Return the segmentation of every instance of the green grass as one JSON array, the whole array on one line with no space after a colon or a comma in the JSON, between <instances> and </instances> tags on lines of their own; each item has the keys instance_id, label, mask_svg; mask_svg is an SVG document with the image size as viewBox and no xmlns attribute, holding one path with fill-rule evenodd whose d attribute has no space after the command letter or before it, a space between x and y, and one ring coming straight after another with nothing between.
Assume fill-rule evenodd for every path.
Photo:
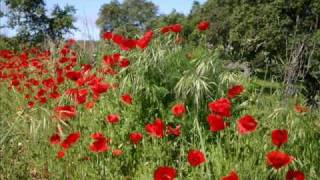
<instances>
[{"instance_id":1,"label":"green grass","mask_svg":"<svg viewBox=\"0 0 320 180\"><path fill-rule=\"evenodd\" d=\"M303 101L303 97L299 96L285 101L281 94L281 84L252 78L246 78L239 73L223 71L219 57L216 52L200 48L187 47L173 44L172 39L168 38L166 43L156 38L150 48L144 51L135 51L124 55L133 61L129 68L120 72L116 77L104 77L110 82L120 82L120 88L102 96L93 109L85 110L83 106L79 106L77 117L66 123L60 123L52 118L53 109L58 103L53 101L45 105L29 109L25 106L26 102L19 93L6 90L6 83L1 83L0 96L0 179L143 179L152 179L155 169L160 166L171 166L176 168L178 172L178 179L220 179L232 170L236 171L242 180L283 179L288 169L298 169L304 172L308 179L318 179L320 175L320 126L319 111L315 110L303 114L295 113L294 108L295 103ZM247 91L238 99L234 100L233 115L230 121L230 127L220 133L211 133L206 118L209 113L207 103L225 95L227 88L233 84L243 84ZM290 166L277 171L267 166L265 156L269 151L277 149L271 144L271 133L272 129L287 129L289 133L289 141L281 149L296 158ZM144 128L147 123L153 122L156 117L162 118L166 124L173 123L182 125L182 134L179 138L166 137L158 139L149 136ZM57 126L61 126L63 130L63 137L74 131L81 131L80 141L67 151L63 160L55 157L60 148L49 144L49 137L54 133ZM112 139L111 149L120 148L125 152L121 157L113 157L110 151L100 154L91 153L88 147L91 142L90 133L101 132ZM258 130L248 135L239 135L236 129L236 120L245 114L250 114L258 120ZM190 149L201 149L206 153L207 162L199 167L191 167L187 160L187 154ZM177 102L186 102L188 111L184 118L175 118L171 113L171 106ZM124 92L130 92L134 98L134 103L130 107L119 103L119 96ZM108 124L103 120L107 114L118 112L121 116L120 124L115 125ZM129 132L143 132L144 137L141 143L133 146L128 139ZM106 49L99 51L96 60L97 68L105 52L111 52L112 46L106 45ZM191 52L194 56L193 60L186 59L186 54ZM67 98L63 97L59 103L68 102ZM84 54L81 58L88 58Z\"/></svg>"}]
</instances>

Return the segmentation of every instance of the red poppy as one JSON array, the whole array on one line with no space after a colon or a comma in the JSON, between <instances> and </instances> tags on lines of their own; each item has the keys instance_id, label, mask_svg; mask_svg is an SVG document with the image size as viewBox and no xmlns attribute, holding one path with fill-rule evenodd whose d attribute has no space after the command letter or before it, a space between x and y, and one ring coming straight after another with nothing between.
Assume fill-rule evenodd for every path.
<instances>
[{"instance_id":1,"label":"red poppy","mask_svg":"<svg viewBox=\"0 0 320 180\"><path fill-rule=\"evenodd\" d=\"M130 65L130 61L127 59L123 59L122 61L121 59L119 66L123 68L128 67Z\"/></svg>"},{"instance_id":2,"label":"red poppy","mask_svg":"<svg viewBox=\"0 0 320 180\"><path fill-rule=\"evenodd\" d=\"M86 89L82 89L77 91L76 99L78 104L82 104L86 102L87 97L88 93L88 90Z\"/></svg>"},{"instance_id":3,"label":"red poppy","mask_svg":"<svg viewBox=\"0 0 320 180\"><path fill-rule=\"evenodd\" d=\"M103 35L103 39L106 40L111 40L113 36L112 32L104 32Z\"/></svg>"},{"instance_id":4,"label":"red poppy","mask_svg":"<svg viewBox=\"0 0 320 180\"><path fill-rule=\"evenodd\" d=\"M177 125L174 129L172 126L169 125L166 127L166 131L167 135L173 135L177 137L180 136L181 132L181 125Z\"/></svg>"},{"instance_id":5,"label":"red poppy","mask_svg":"<svg viewBox=\"0 0 320 180\"><path fill-rule=\"evenodd\" d=\"M229 175L225 176L222 177L221 180L239 180L239 178L236 172L235 171L231 171Z\"/></svg>"},{"instance_id":6,"label":"red poppy","mask_svg":"<svg viewBox=\"0 0 320 180\"><path fill-rule=\"evenodd\" d=\"M191 166L196 167L194 166L198 166L200 165L206 161L204 153L198 150L190 150L188 153L188 161Z\"/></svg>"},{"instance_id":7,"label":"red poppy","mask_svg":"<svg viewBox=\"0 0 320 180\"><path fill-rule=\"evenodd\" d=\"M272 143L276 146L280 147L283 144L287 143L288 139L288 134L287 130L283 129L285 130L278 129L277 130L273 130L272 133Z\"/></svg>"},{"instance_id":8,"label":"red poppy","mask_svg":"<svg viewBox=\"0 0 320 180\"><path fill-rule=\"evenodd\" d=\"M208 29L210 25L211 24L207 21L201 21L197 26L199 31L204 31Z\"/></svg>"},{"instance_id":9,"label":"red poppy","mask_svg":"<svg viewBox=\"0 0 320 180\"><path fill-rule=\"evenodd\" d=\"M142 49L145 49L147 47L153 36L153 31L151 30L147 32L146 32L142 38L138 40L137 41L137 46Z\"/></svg>"},{"instance_id":10,"label":"red poppy","mask_svg":"<svg viewBox=\"0 0 320 180\"><path fill-rule=\"evenodd\" d=\"M246 115L244 116L237 121L237 128L239 133L242 134L247 134L255 131L257 127L257 123L255 119L253 117L249 115Z\"/></svg>"},{"instance_id":11,"label":"red poppy","mask_svg":"<svg viewBox=\"0 0 320 180\"><path fill-rule=\"evenodd\" d=\"M273 168L278 169L289 164L293 161L294 157L291 156L283 152L279 151L272 151L268 153L266 157L267 157L267 164L270 166L275 167Z\"/></svg>"},{"instance_id":12,"label":"red poppy","mask_svg":"<svg viewBox=\"0 0 320 180\"><path fill-rule=\"evenodd\" d=\"M224 121L222 116L214 114L210 114L209 116L208 114L207 120L210 126L210 130L213 132L217 132L225 129L226 125L226 123Z\"/></svg>"},{"instance_id":13,"label":"red poppy","mask_svg":"<svg viewBox=\"0 0 320 180\"><path fill-rule=\"evenodd\" d=\"M230 117L231 115L231 103L229 99L227 98L221 98L217 100L209 103L208 106L211 111L211 112L216 113L224 117Z\"/></svg>"},{"instance_id":14,"label":"red poppy","mask_svg":"<svg viewBox=\"0 0 320 180\"><path fill-rule=\"evenodd\" d=\"M173 24L175 25L171 25L170 30L173 32L178 33L182 31L182 25L180 24Z\"/></svg>"},{"instance_id":15,"label":"red poppy","mask_svg":"<svg viewBox=\"0 0 320 180\"><path fill-rule=\"evenodd\" d=\"M64 150L62 150L57 153L57 158L60 159L64 157L65 155L65 154Z\"/></svg>"},{"instance_id":16,"label":"red poppy","mask_svg":"<svg viewBox=\"0 0 320 180\"><path fill-rule=\"evenodd\" d=\"M80 132L76 132L74 133L73 133L67 136L67 137L61 144L61 145L64 149L68 149L79 140L80 136Z\"/></svg>"},{"instance_id":17,"label":"red poppy","mask_svg":"<svg viewBox=\"0 0 320 180\"><path fill-rule=\"evenodd\" d=\"M57 107L56 107L54 111L55 111L55 113L56 117L62 120L66 120L72 118L74 118L76 116L77 110L76 112L76 107L74 106L59 106Z\"/></svg>"},{"instance_id":18,"label":"red poppy","mask_svg":"<svg viewBox=\"0 0 320 180\"><path fill-rule=\"evenodd\" d=\"M174 116L179 117L181 117L185 114L186 110L185 105L182 103L177 103L179 104L174 105L171 110Z\"/></svg>"},{"instance_id":19,"label":"red poppy","mask_svg":"<svg viewBox=\"0 0 320 180\"><path fill-rule=\"evenodd\" d=\"M69 71L71 72L67 72L66 75L67 78L73 81L77 81L78 79L82 77L82 73L78 71Z\"/></svg>"},{"instance_id":20,"label":"red poppy","mask_svg":"<svg viewBox=\"0 0 320 180\"><path fill-rule=\"evenodd\" d=\"M124 152L120 149L115 149L112 151L112 155L118 157L116 156L121 156L123 153Z\"/></svg>"},{"instance_id":21,"label":"red poppy","mask_svg":"<svg viewBox=\"0 0 320 180\"><path fill-rule=\"evenodd\" d=\"M35 105L36 104L32 101L30 101L29 100L28 105L29 108L33 108Z\"/></svg>"},{"instance_id":22,"label":"red poppy","mask_svg":"<svg viewBox=\"0 0 320 180\"><path fill-rule=\"evenodd\" d=\"M113 34L112 41L113 39L113 42L119 45L121 44L123 39L124 39L123 36L117 34Z\"/></svg>"},{"instance_id":23,"label":"red poppy","mask_svg":"<svg viewBox=\"0 0 320 180\"><path fill-rule=\"evenodd\" d=\"M61 140L61 139L59 135L59 134L56 133L54 134L50 137L50 143L53 144L59 144Z\"/></svg>"},{"instance_id":24,"label":"red poppy","mask_svg":"<svg viewBox=\"0 0 320 180\"><path fill-rule=\"evenodd\" d=\"M120 120L120 116L116 114L108 114L110 115L106 116L105 120L106 118L106 122L107 121L112 124L118 123Z\"/></svg>"},{"instance_id":25,"label":"red poppy","mask_svg":"<svg viewBox=\"0 0 320 180\"><path fill-rule=\"evenodd\" d=\"M168 33L169 32L170 32L171 27L169 26L165 26L161 28L160 32L164 34Z\"/></svg>"},{"instance_id":26,"label":"red poppy","mask_svg":"<svg viewBox=\"0 0 320 180\"><path fill-rule=\"evenodd\" d=\"M94 83L94 84L90 86L92 90L94 95L97 96L98 96L103 93L107 92L109 90L110 86L108 83L101 82L98 82Z\"/></svg>"},{"instance_id":27,"label":"red poppy","mask_svg":"<svg viewBox=\"0 0 320 180\"><path fill-rule=\"evenodd\" d=\"M162 120L158 118L153 122L155 123L150 123L145 126L146 131L151 135L156 137L161 138L164 136L164 130L165 126Z\"/></svg>"},{"instance_id":28,"label":"red poppy","mask_svg":"<svg viewBox=\"0 0 320 180\"><path fill-rule=\"evenodd\" d=\"M100 139L96 139L90 146L90 151L95 152L104 152L108 150L109 150L109 145L108 147L107 142L105 138L98 138Z\"/></svg>"},{"instance_id":29,"label":"red poppy","mask_svg":"<svg viewBox=\"0 0 320 180\"><path fill-rule=\"evenodd\" d=\"M305 176L303 172L298 170L289 170L286 175L286 180L305 180Z\"/></svg>"},{"instance_id":30,"label":"red poppy","mask_svg":"<svg viewBox=\"0 0 320 180\"><path fill-rule=\"evenodd\" d=\"M228 93L228 98L232 99L233 98L239 95L244 91L244 87L241 85L238 85L234 86L229 89L227 95Z\"/></svg>"},{"instance_id":31,"label":"red poppy","mask_svg":"<svg viewBox=\"0 0 320 180\"><path fill-rule=\"evenodd\" d=\"M158 167L154 173L154 180L173 180L177 177L177 173L176 169L175 169L171 167L165 166L161 166L163 167Z\"/></svg>"},{"instance_id":32,"label":"red poppy","mask_svg":"<svg viewBox=\"0 0 320 180\"><path fill-rule=\"evenodd\" d=\"M137 144L142 140L143 136L141 133L135 132L133 134L132 132L129 136L130 139L133 144Z\"/></svg>"},{"instance_id":33,"label":"red poppy","mask_svg":"<svg viewBox=\"0 0 320 180\"><path fill-rule=\"evenodd\" d=\"M95 103L93 102L90 102L86 103L86 104L85 108L88 109L92 109L94 107Z\"/></svg>"},{"instance_id":34,"label":"red poppy","mask_svg":"<svg viewBox=\"0 0 320 180\"><path fill-rule=\"evenodd\" d=\"M132 104L132 100L133 102L131 95L127 94L123 94L121 97L122 101L127 104Z\"/></svg>"},{"instance_id":35,"label":"red poppy","mask_svg":"<svg viewBox=\"0 0 320 180\"><path fill-rule=\"evenodd\" d=\"M90 136L95 140L90 146L89 145L90 151L95 152L104 152L110 149L109 148L109 147L107 143L109 142L109 138L108 140L102 133L95 133Z\"/></svg>"},{"instance_id":36,"label":"red poppy","mask_svg":"<svg viewBox=\"0 0 320 180\"><path fill-rule=\"evenodd\" d=\"M132 39L123 39L120 45L121 49L127 51L128 51L136 47L137 41Z\"/></svg>"}]
</instances>

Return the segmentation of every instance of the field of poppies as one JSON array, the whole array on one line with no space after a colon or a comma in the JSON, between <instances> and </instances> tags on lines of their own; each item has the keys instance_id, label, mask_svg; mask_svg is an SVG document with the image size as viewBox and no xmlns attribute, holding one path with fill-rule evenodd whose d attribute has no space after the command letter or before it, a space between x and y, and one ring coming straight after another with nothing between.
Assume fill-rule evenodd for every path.
<instances>
[{"instance_id":1,"label":"field of poppies","mask_svg":"<svg viewBox=\"0 0 320 180\"><path fill-rule=\"evenodd\" d=\"M0 179L142 179L169 180L173 179L272 180L289 180L320 179L320 129L319 110L306 107L302 96L283 98L281 84L264 81L254 77L246 77L241 72L224 70L225 62L220 59L220 48L211 48L205 43L206 31L210 26L209 22L203 21L195 28L199 36L199 45L190 45L178 35L183 29L180 23L149 31L132 39L122 35L109 32L104 33L101 42L96 43L94 52L88 52L72 39L65 42L61 47L48 49L32 48L21 51L0 50Z\"/></svg>"}]
</instances>

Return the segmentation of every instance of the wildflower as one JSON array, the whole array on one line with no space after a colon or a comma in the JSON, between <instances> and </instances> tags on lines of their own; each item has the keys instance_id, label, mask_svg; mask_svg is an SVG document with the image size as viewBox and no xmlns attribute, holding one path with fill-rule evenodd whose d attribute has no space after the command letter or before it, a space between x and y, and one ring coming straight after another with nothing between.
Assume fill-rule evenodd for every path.
<instances>
[{"instance_id":1,"label":"wildflower","mask_svg":"<svg viewBox=\"0 0 320 180\"><path fill-rule=\"evenodd\" d=\"M167 135L173 135L177 137L180 136L181 132L181 125L177 125L174 129L173 127L169 125L169 126L166 127L166 131Z\"/></svg>"},{"instance_id":2,"label":"wildflower","mask_svg":"<svg viewBox=\"0 0 320 180\"><path fill-rule=\"evenodd\" d=\"M283 152L279 151L270 151L266 156L268 165L274 167L272 168L278 169L287 165L291 163L294 158L294 157L291 156Z\"/></svg>"},{"instance_id":3,"label":"wildflower","mask_svg":"<svg viewBox=\"0 0 320 180\"><path fill-rule=\"evenodd\" d=\"M223 121L223 117L219 115L214 114L210 114L209 116L208 114L207 120L210 126L210 130L213 132L215 132L220 131L225 129L226 125L227 124Z\"/></svg>"},{"instance_id":4,"label":"wildflower","mask_svg":"<svg viewBox=\"0 0 320 180\"><path fill-rule=\"evenodd\" d=\"M227 95L228 93L228 98L232 99L233 98L239 95L243 92L244 88L242 85L238 85L234 86L229 89Z\"/></svg>"},{"instance_id":5,"label":"wildflower","mask_svg":"<svg viewBox=\"0 0 320 180\"><path fill-rule=\"evenodd\" d=\"M236 172L235 171L231 171L229 175L225 176L223 176L221 180L239 180L239 178Z\"/></svg>"},{"instance_id":6,"label":"wildflower","mask_svg":"<svg viewBox=\"0 0 320 180\"><path fill-rule=\"evenodd\" d=\"M288 141L288 134L287 130L276 129L278 130L273 130L272 133L272 143L276 146L280 147L280 146Z\"/></svg>"},{"instance_id":7,"label":"wildflower","mask_svg":"<svg viewBox=\"0 0 320 180\"><path fill-rule=\"evenodd\" d=\"M303 172L298 170L289 170L286 175L286 180L304 180L305 178L305 176Z\"/></svg>"},{"instance_id":8,"label":"wildflower","mask_svg":"<svg viewBox=\"0 0 320 180\"><path fill-rule=\"evenodd\" d=\"M62 120L71 119L69 118L74 118L76 116L77 110L76 112L76 107L74 106L59 106L54 109L57 119L58 118Z\"/></svg>"},{"instance_id":9,"label":"wildflower","mask_svg":"<svg viewBox=\"0 0 320 180\"><path fill-rule=\"evenodd\" d=\"M176 169L175 169L171 167L165 166L160 166L162 167L158 167L154 173L154 180L173 180L177 177L177 173Z\"/></svg>"},{"instance_id":10,"label":"wildflower","mask_svg":"<svg viewBox=\"0 0 320 180\"><path fill-rule=\"evenodd\" d=\"M231 115L231 103L229 99L225 98L221 98L217 100L209 103L208 106L212 113L216 113L221 116L224 117L230 117Z\"/></svg>"},{"instance_id":11,"label":"wildflower","mask_svg":"<svg viewBox=\"0 0 320 180\"><path fill-rule=\"evenodd\" d=\"M191 166L196 167L194 166L198 166L200 165L206 161L204 153L198 150L190 150L188 154L188 161Z\"/></svg>"},{"instance_id":12,"label":"wildflower","mask_svg":"<svg viewBox=\"0 0 320 180\"><path fill-rule=\"evenodd\" d=\"M142 140L143 136L142 134L138 132L133 132L135 133L131 133L129 136L130 139L133 144L137 144Z\"/></svg>"},{"instance_id":13,"label":"wildflower","mask_svg":"<svg viewBox=\"0 0 320 180\"><path fill-rule=\"evenodd\" d=\"M79 140L80 136L80 132L74 132L76 133L72 133L69 135L67 137L61 144L61 145L64 149L68 149Z\"/></svg>"},{"instance_id":14,"label":"wildflower","mask_svg":"<svg viewBox=\"0 0 320 180\"><path fill-rule=\"evenodd\" d=\"M145 127L146 131L151 135L156 137L161 138L164 136L164 130L165 126L162 120L158 118L154 121L154 123L147 124Z\"/></svg>"},{"instance_id":15,"label":"wildflower","mask_svg":"<svg viewBox=\"0 0 320 180\"><path fill-rule=\"evenodd\" d=\"M133 102L131 95L127 94L123 94L121 97L122 101L127 104L132 104L132 100Z\"/></svg>"},{"instance_id":16,"label":"wildflower","mask_svg":"<svg viewBox=\"0 0 320 180\"><path fill-rule=\"evenodd\" d=\"M61 139L59 135L59 134L56 133L54 134L50 137L50 143L53 144L59 144L61 140Z\"/></svg>"},{"instance_id":17,"label":"wildflower","mask_svg":"<svg viewBox=\"0 0 320 180\"><path fill-rule=\"evenodd\" d=\"M174 116L178 117L182 117L185 113L186 112L185 105L183 103L179 103L175 105L174 105L171 110Z\"/></svg>"},{"instance_id":18,"label":"wildflower","mask_svg":"<svg viewBox=\"0 0 320 180\"><path fill-rule=\"evenodd\" d=\"M211 24L207 21L201 21L197 26L197 27L199 31L204 31L208 29L210 25Z\"/></svg>"},{"instance_id":19,"label":"wildflower","mask_svg":"<svg viewBox=\"0 0 320 180\"><path fill-rule=\"evenodd\" d=\"M106 118L106 122L107 121L112 124L118 123L120 119L120 116L116 114L108 114L110 115L106 116L105 120Z\"/></svg>"},{"instance_id":20,"label":"wildflower","mask_svg":"<svg viewBox=\"0 0 320 180\"><path fill-rule=\"evenodd\" d=\"M257 127L257 123L255 119L253 117L249 115L246 115L244 116L237 121L237 128L240 134L247 134L255 131Z\"/></svg>"}]
</instances>

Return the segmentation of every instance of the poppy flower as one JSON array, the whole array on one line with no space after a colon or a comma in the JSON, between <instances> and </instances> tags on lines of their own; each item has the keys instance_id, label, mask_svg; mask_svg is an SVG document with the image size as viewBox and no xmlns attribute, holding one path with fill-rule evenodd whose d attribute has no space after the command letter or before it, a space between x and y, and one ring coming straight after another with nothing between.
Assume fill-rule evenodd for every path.
<instances>
[{"instance_id":1,"label":"poppy flower","mask_svg":"<svg viewBox=\"0 0 320 180\"><path fill-rule=\"evenodd\" d=\"M249 115L246 115L244 116L237 121L237 128L239 133L242 134L247 134L255 131L257 127L257 123L255 119L253 117Z\"/></svg>"},{"instance_id":2,"label":"poppy flower","mask_svg":"<svg viewBox=\"0 0 320 180\"><path fill-rule=\"evenodd\" d=\"M112 38L113 42L119 45L121 44L124 38L123 37L123 36L117 34L113 34Z\"/></svg>"},{"instance_id":3,"label":"poppy flower","mask_svg":"<svg viewBox=\"0 0 320 180\"><path fill-rule=\"evenodd\" d=\"M150 123L145 126L146 131L151 135L156 137L161 138L164 136L164 130L165 126L162 120L158 118L153 122L155 123Z\"/></svg>"},{"instance_id":4,"label":"poppy flower","mask_svg":"<svg viewBox=\"0 0 320 180\"><path fill-rule=\"evenodd\" d=\"M132 132L129 136L130 139L133 144L137 144L142 140L143 136L141 133L135 132L133 134Z\"/></svg>"},{"instance_id":5,"label":"poppy flower","mask_svg":"<svg viewBox=\"0 0 320 180\"><path fill-rule=\"evenodd\" d=\"M78 104L84 104L86 101L88 93L88 90L86 89L82 89L77 91L76 99Z\"/></svg>"},{"instance_id":6,"label":"poppy flower","mask_svg":"<svg viewBox=\"0 0 320 180\"><path fill-rule=\"evenodd\" d=\"M116 156L121 156L123 153L124 152L120 149L115 149L113 150L112 151L112 155L118 157Z\"/></svg>"},{"instance_id":7,"label":"poppy flower","mask_svg":"<svg viewBox=\"0 0 320 180\"><path fill-rule=\"evenodd\" d=\"M120 61L119 66L123 68L128 67L130 65L130 61L128 59L124 59Z\"/></svg>"},{"instance_id":8,"label":"poppy flower","mask_svg":"<svg viewBox=\"0 0 320 180\"><path fill-rule=\"evenodd\" d=\"M28 105L29 108L33 108L35 105L36 104L32 101L30 101L29 100Z\"/></svg>"},{"instance_id":9,"label":"poppy flower","mask_svg":"<svg viewBox=\"0 0 320 180\"><path fill-rule=\"evenodd\" d=\"M120 116L116 114L108 114L110 115L106 116L105 120L106 118L106 122L107 121L112 124L118 123L120 119Z\"/></svg>"},{"instance_id":10,"label":"poppy flower","mask_svg":"<svg viewBox=\"0 0 320 180\"><path fill-rule=\"evenodd\" d=\"M235 171L231 171L233 172L230 172L230 174L226 176L224 176L220 179L223 180L239 180L239 178L236 172Z\"/></svg>"},{"instance_id":11,"label":"poppy flower","mask_svg":"<svg viewBox=\"0 0 320 180\"><path fill-rule=\"evenodd\" d=\"M74 106L59 106L54 109L56 117L62 120L71 119L69 118L74 118L76 116L77 110L76 112L76 107Z\"/></svg>"},{"instance_id":12,"label":"poppy flower","mask_svg":"<svg viewBox=\"0 0 320 180\"><path fill-rule=\"evenodd\" d=\"M73 81L77 81L78 79L82 77L82 73L78 71L70 71L66 73L66 77L71 80Z\"/></svg>"},{"instance_id":13,"label":"poppy flower","mask_svg":"<svg viewBox=\"0 0 320 180\"><path fill-rule=\"evenodd\" d=\"M122 50L128 51L136 47L137 41L132 39L123 39L121 43L119 44Z\"/></svg>"},{"instance_id":14,"label":"poppy flower","mask_svg":"<svg viewBox=\"0 0 320 180\"><path fill-rule=\"evenodd\" d=\"M109 142L109 138L108 140L103 134L98 132L99 133L95 133L90 136L95 140L91 145L90 143L89 149L90 147L90 151L95 152L104 152L110 149L109 148L109 147L107 143Z\"/></svg>"},{"instance_id":15,"label":"poppy flower","mask_svg":"<svg viewBox=\"0 0 320 180\"><path fill-rule=\"evenodd\" d=\"M170 30L173 32L178 33L182 31L182 25L180 24L173 24L175 25L171 25Z\"/></svg>"},{"instance_id":16,"label":"poppy flower","mask_svg":"<svg viewBox=\"0 0 320 180\"><path fill-rule=\"evenodd\" d=\"M231 101L227 98L221 98L217 100L209 103L208 106L212 113L216 113L221 116L224 117L230 117L231 115Z\"/></svg>"},{"instance_id":17,"label":"poppy flower","mask_svg":"<svg viewBox=\"0 0 320 180\"><path fill-rule=\"evenodd\" d=\"M279 151L270 151L266 156L268 165L274 167L272 168L278 169L285 166L290 164L294 158L294 157L291 156L283 152Z\"/></svg>"},{"instance_id":18,"label":"poppy flower","mask_svg":"<svg viewBox=\"0 0 320 180\"><path fill-rule=\"evenodd\" d=\"M59 144L61 140L61 139L59 135L59 134L56 133L54 134L50 137L50 143L53 144Z\"/></svg>"},{"instance_id":19,"label":"poppy flower","mask_svg":"<svg viewBox=\"0 0 320 180\"><path fill-rule=\"evenodd\" d=\"M86 103L86 104L85 108L88 109L92 109L94 107L95 103L93 102L90 102Z\"/></svg>"},{"instance_id":20,"label":"poppy flower","mask_svg":"<svg viewBox=\"0 0 320 180\"><path fill-rule=\"evenodd\" d=\"M210 114L209 116L208 114L207 120L210 126L210 130L213 132L217 132L225 129L226 125L226 123L224 121L222 116L214 114Z\"/></svg>"},{"instance_id":21,"label":"poppy flower","mask_svg":"<svg viewBox=\"0 0 320 180\"><path fill-rule=\"evenodd\" d=\"M132 100L133 102L131 95L127 94L123 94L121 97L122 101L126 104L132 104Z\"/></svg>"},{"instance_id":22,"label":"poppy flower","mask_svg":"<svg viewBox=\"0 0 320 180\"><path fill-rule=\"evenodd\" d=\"M288 140L288 134L287 130L286 130L276 129L278 130L273 130L272 133L272 143L276 146L280 147L281 145L286 143Z\"/></svg>"},{"instance_id":23,"label":"poppy flower","mask_svg":"<svg viewBox=\"0 0 320 180\"><path fill-rule=\"evenodd\" d=\"M174 116L179 117L181 117L185 114L186 110L185 105L182 103L177 103L179 104L174 105L171 110Z\"/></svg>"},{"instance_id":24,"label":"poppy flower","mask_svg":"<svg viewBox=\"0 0 320 180\"><path fill-rule=\"evenodd\" d=\"M108 150L109 150L109 146L107 144L107 140L103 137L104 138L99 138L94 141L90 146L90 151L95 152L104 152Z\"/></svg>"},{"instance_id":25,"label":"poppy flower","mask_svg":"<svg viewBox=\"0 0 320 180\"><path fill-rule=\"evenodd\" d=\"M286 180L305 180L305 176L303 172L298 170L289 170L286 175Z\"/></svg>"},{"instance_id":26,"label":"poppy flower","mask_svg":"<svg viewBox=\"0 0 320 180\"><path fill-rule=\"evenodd\" d=\"M103 93L107 92L109 90L110 86L108 83L101 82L98 82L94 83L94 84L90 86L92 90L94 95L98 96Z\"/></svg>"},{"instance_id":27,"label":"poppy flower","mask_svg":"<svg viewBox=\"0 0 320 180\"><path fill-rule=\"evenodd\" d=\"M177 125L174 129L172 126L169 125L166 127L166 131L167 135L173 135L177 137L180 136L181 132L181 125Z\"/></svg>"},{"instance_id":28,"label":"poppy flower","mask_svg":"<svg viewBox=\"0 0 320 180\"><path fill-rule=\"evenodd\" d=\"M199 31L204 31L208 29L210 25L211 24L207 21L201 21L197 26L197 27Z\"/></svg>"},{"instance_id":29,"label":"poppy flower","mask_svg":"<svg viewBox=\"0 0 320 180\"><path fill-rule=\"evenodd\" d=\"M165 166L160 166L162 167L158 167L154 173L154 180L173 180L177 177L177 173L176 169L175 169L171 167Z\"/></svg>"},{"instance_id":30,"label":"poppy flower","mask_svg":"<svg viewBox=\"0 0 320 180\"><path fill-rule=\"evenodd\" d=\"M58 152L56 157L59 159L63 158L65 155L65 154L64 150L62 150Z\"/></svg>"},{"instance_id":31,"label":"poppy flower","mask_svg":"<svg viewBox=\"0 0 320 180\"><path fill-rule=\"evenodd\" d=\"M104 32L103 35L103 39L106 40L111 40L113 36L112 32Z\"/></svg>"},{"instance_id":32,"label":"poppy flower","mask_svg":"<svg viewBox=\"0 0 320 180\"><path fill-rule=\"evenodd\" d=\"M204 153L198 150L190 150L188 153L188 161L191 166L196 167L194 166L198 166L200 165L206 161Z\"/></svg>"},{"instance_id":33,"label":"poppy flower","mask_svg":"<svg viewBox=\"0 0 320 180\"><path fill-rule=\"evenodd\" d=\"M64 149L68 149L79 140L80 136L80 132L76 132L74 133L73 133L67 136L67 137L61 144L61 145Z\"/></svg>"},{"instance_id":34,"label":"poppy flower","mask_svg":"<svg viewBox=\"0 0 320 180\"><path fill-rule=\"evenodd\" d=\"M160 32L164 34L168 33L169 32L170 32L171 27L169 26L165 26L161 28Z\"/></svg>"},{"instance_id":35,"label":"poppy flower","mask_svg":"<svg viewBox=\"0 0 320 180\"><path fill-rule=\"evenodd\" d=\"M241 85L237 85L235 86L234 86L229 89L227 94L228 98L232 99L233 98L239 95L244 91L244 87Z\"/></svg>"}]
</instances>

